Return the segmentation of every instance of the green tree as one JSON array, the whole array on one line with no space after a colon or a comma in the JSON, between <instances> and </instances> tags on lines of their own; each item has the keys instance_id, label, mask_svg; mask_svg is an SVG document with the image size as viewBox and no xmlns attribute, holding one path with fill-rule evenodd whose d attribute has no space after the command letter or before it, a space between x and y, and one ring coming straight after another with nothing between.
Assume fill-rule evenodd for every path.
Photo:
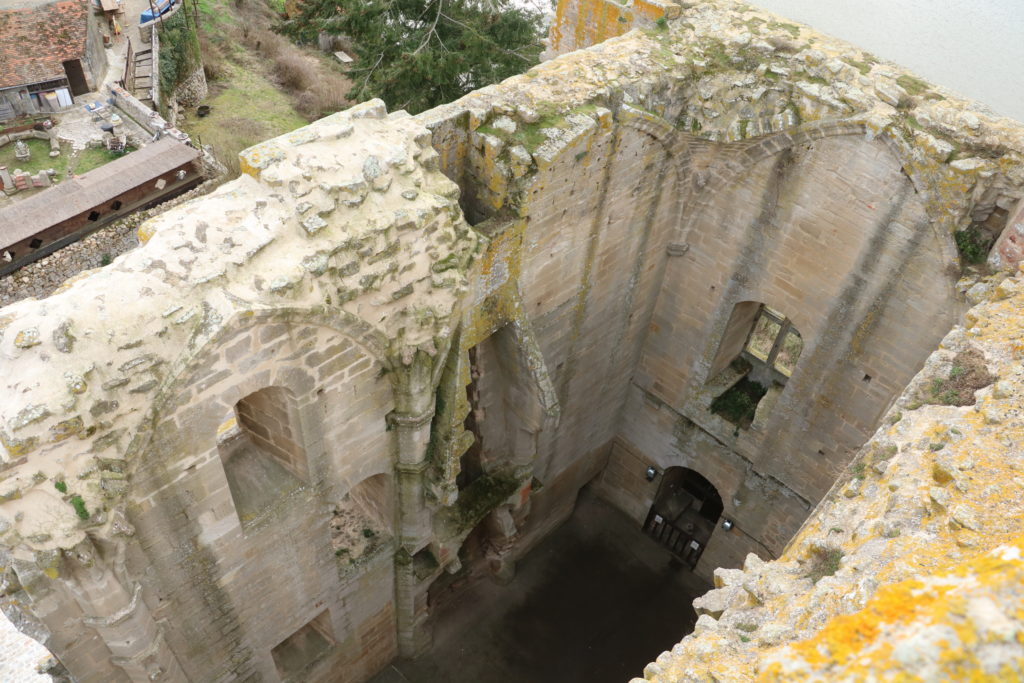
<instances>
[{"instance_id":1,"label":"green tree","mask_svg":"<svg viewBox=\"0 0 1024 683\"><path fill-rule=\"evenodd\" d=\"M541 15L514 6L506 0L307 0L302 5L301 14L285 23L284 31L300 42L314 42L319 32L347 36L352 42L358 61L350 72L354 87L349 97L361 100L379 96L392 110L401 109L416 113L455 99L471 91L523 72L538 61L540 51Z\"/></svg>"}]
</instances>

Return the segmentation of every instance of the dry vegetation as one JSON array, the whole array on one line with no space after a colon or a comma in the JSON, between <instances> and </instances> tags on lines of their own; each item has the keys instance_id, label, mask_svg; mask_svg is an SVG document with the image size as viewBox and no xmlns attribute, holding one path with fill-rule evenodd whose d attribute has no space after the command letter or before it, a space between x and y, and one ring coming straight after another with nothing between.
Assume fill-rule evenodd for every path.
<instances>
[{"instance_id":1,"label":"dry vegetation","mask_svg":"<svg viewBox=\"0 0 1024 683\"><path fill-rule=\"evenodd\" d=\"M988 371L982 354L974 348L959 352L954 358L946 377L934 377L926 386L920 401L924 403L959 406L975 405L975 392L993 383L997 378Z\"/></svg>"},{"instance_id":2,"label":"dry vegetation","mask_svg":"<svg viewBox=\"0 0 1024 683\"><path fill-rule=\"evenodd\" d=\"M205 71L210 87L210 94L204 103L212 107L209 116L199 119L194 110L186 112L178 122L182 128L213 148L219 160L229 168L229 177L237 177L239 170L237 156L240 151L267 138L285 133L304 124L349 106L346 96L351 86L341 67L331 57L296 45L270 30L278 15L264 0L206 0L200 3L200 43Z\"/></svg>"},{"instance_id":3,"label":"dry vegetation","mask_svg":"<svg viewBox=\"0 0 1024 683\"><path fill-rule=\"evenodd\" d=\"M311 121L344 108L348 103L345 97L351 85L347 79L317 55L301 48L266 28L249 29L242 28L242 43L266 64L274 81L294 98L296 109L304 116Z\"/></svg>"}]
</instances>

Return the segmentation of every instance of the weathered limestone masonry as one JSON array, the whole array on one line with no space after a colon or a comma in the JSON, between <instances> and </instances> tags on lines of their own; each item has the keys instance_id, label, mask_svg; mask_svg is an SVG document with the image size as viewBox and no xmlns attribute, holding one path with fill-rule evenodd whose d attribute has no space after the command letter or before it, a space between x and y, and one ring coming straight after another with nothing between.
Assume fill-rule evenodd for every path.
<instances>
[{"instance_id":1,"label":"weathered limestone masonry","mask_svg":"<svg viewBox=\"0 0 1024 683\"><path fill-rule=\"evenodd\" d=\"M1024 501L1020 445L1024 430L1020 407L1024 398L1024 341L1024 275L1017 273L997 286L983 303L968 311L966 322L949 333L889 412L884 422L777 561L765 562L750 554L741 569L716 569L714 590L694 602L700 615L695 632L656 660L632 683L677 683L682 681L917 680L1020 681L1024 667ZM969 406L921 405L934 383L950 376L962 351L981 353L993 383L976 393L976 402Z\"/></svg>"},{"instance_id":2,"label":"weathered limestone masonry","mask_svg":"<svg viewBox=\"0 0 1024 683\"><path fill-rule=\"evenodd\" d=\"M5 397L4 426L3 526L8 592L20 586L48 637L47 645L79 680L217 680L251 676L278 678L270 650L315 619L332 641L331 655L317 662L320 672L340 667L361 681L396 655L394 538L416 551L421 544L418 468L426 443L408 423L431 410L433 358L443 358L451 335L446 325L465 285L466 266L478 242L457 210L458 188L440 173L427 131L406 116L386 116L382 103L370 102L248 151L243 159L250 175L147 222L140 231L147 244L41 302L23 301L4 310ZM270 387L289 415L289 431L306 471L295 476L229 453L224 436L236 430ZM334 554L328 533L330 514L362 482L379 473L384 480L377 552L351 559ZM395 455L408 471L398 471L396 510L389 494ZM392 382L405 387L400 399L391 393ZM257 434L270 423L247 428Z\"/></svg>"},{"instance_id":3,"label":"weathered limestone masonry","mask_svg":"<svg viewBox=\"0 0 1024 683\"><path fill-rule=\"evenodd\" d=\"M42 640L79 680L330 680L365 680L397 655L413 655L430 646L435 588L467 564L502 581L513 577L516 560L570 514L585 484L643 524L659 487L644 471L685 467L702 475L720 494L731 529L715 524L696 571L740 566L749 553L776 558L967 306L952 232L980 224L995 232L1024 194L1024 130L1016 123L995 118L849 46L725 0L621 14L566 2L551 47L556 52L609 36L629 21L648 27L569 54L414 118L366 103L244 152L242 178L142 225L143 246L40 301L27 299L0 311L3 399L0 405L0 551L6 610ZM720 644L752 671L758 648L812 635L782 615L788 628L702 634L648 672L660 682L686 677L688 653L704 656L693 676L705 678ZM752 369L745 344L766 309L778 311L803 344L784 374L771 363ZM750 424L730 422L708 408L749 373L773 378ZM786 583L814 597L841 579ZM866 479L850 491L868 504L885 492ZM832 558L831 548L796 544L799 559ZM866 533L841 523L843 543L860 543ZM862 607L873 586L841 603L845 611ZM816 516L800 539L822 527ZM733 590L728 607L744 606Z\"/></svg>"}]
</instances>

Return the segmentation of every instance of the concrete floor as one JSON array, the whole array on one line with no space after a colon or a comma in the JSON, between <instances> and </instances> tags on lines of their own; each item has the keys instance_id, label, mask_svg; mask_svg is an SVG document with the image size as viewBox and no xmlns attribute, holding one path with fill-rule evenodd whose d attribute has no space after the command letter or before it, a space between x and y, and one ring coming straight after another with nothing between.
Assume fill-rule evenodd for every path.
<instances>
[{"instance_id":1,"label":"concrete floor","mask_svg":"<svg viewBox=\"0 0 1024 683\"><path fill-rule=\"evenodd\" d=\"M630 518L587 493L582 495L572 518L540 544L517 566L516 580L504 587L484 580L471 588L456 608L439 617L431 652L414 660L398 660L370 683L623 683L640 674L646 664L671 647L692 629L696 617L690 601L712 587L672 561L667 552L646 536Z\"/></svg>"}]
</instances>

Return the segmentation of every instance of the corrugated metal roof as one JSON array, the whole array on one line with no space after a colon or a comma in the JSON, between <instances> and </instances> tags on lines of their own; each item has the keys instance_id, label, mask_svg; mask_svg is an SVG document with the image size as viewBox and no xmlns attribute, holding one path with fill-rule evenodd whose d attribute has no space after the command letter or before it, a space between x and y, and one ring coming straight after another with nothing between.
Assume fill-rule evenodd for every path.
<instances>
[{"instance_id":1,"label":"corrugated metal roof","mask_svg":"<svg viewBox=\"0 0 1024 683\"><path fill-rule=\"evenodd\" d=\"M126 191L199 157L200 152L169 137L165 137L123 157L92 170L80 177L73 178L0 209L0 249L17 243L51 226L80 214L113 199Z\"/></svg>"}]
</instances>

